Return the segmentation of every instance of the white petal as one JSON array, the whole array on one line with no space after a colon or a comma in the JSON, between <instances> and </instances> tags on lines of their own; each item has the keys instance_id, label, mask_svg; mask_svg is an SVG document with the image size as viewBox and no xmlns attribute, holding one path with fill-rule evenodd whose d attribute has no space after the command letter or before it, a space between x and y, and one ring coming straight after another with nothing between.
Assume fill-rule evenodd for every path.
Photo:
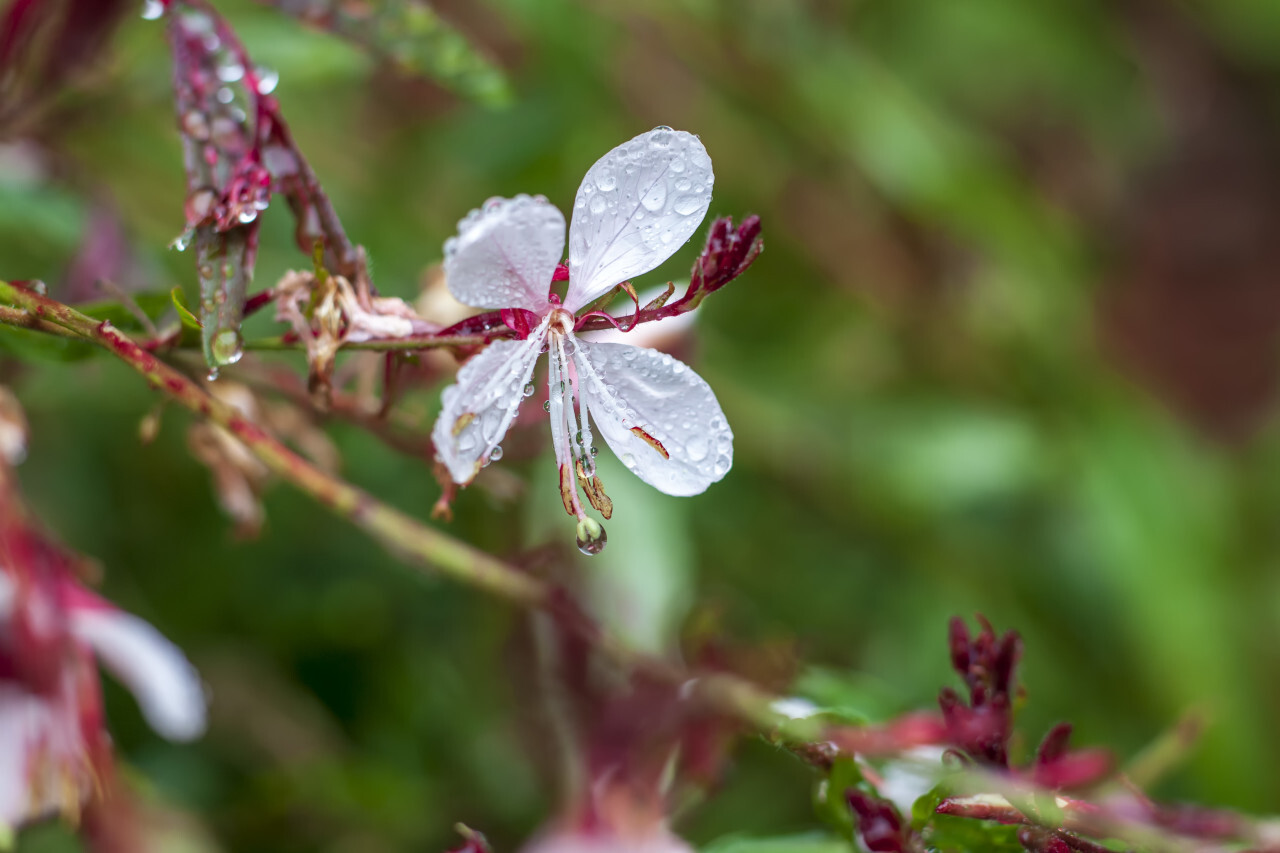
<instances>
[{"instance_id":1,"label":"white petal","mask_svg":"<svg viewBox=\"0 0 1280 853\"><path fill-rule=\"evenodd\" d=\"M493 198L459 222L458 235L446 241L444 248L444 270L448 289L461 302L478 308L495 309L513 307L541 311L547 304L551 280L564 248L565 228L563 214L543 198L522 195L512 199Z\"/></svg>"},{"instance_id":2,"label":"white petal","mask_svg":"<svg viewBox=\"0 0 1280 853\"><path fill-rule=\"evenodd\" d=\"M619 283L658 267L694 234L709 208L714 178L710 159L702 143L692 134L659 127L612 150L589 169L577 193L570 227L569 250L570 284L564 304L573 313Z\"/></svg>"},{"instance_id":3,"label":"white petal","mask_svg":"<svg viewBox=\"0 0 1280 853\"><path fill-rule=\"evenodd\" d=\"M4 830L45 816L62 807L73 808L90 793L93 780L89 761L78 724L74 674L68 673L55 695L46 698L31 693L12 682L0 682L0 839Z\"/></svg>"},{"instance_id":4,"label":"white petal","mask_svg":"<svg viewBox=\"0 0 1280 853\"><path fill-rule=\"evenodd\" d=\"M442 411L433 428L432 438L438 455L456 482L462 484L470 482L502 439L516 415L546 337L549 315L524 341L502 340L493 343L459 369L456 383L444 389Z\"/></svg>"},{"instance_id":5,"label":"white petal","mask_svg":"<svg viewBox=\"0 0 1280 853\"><path fill-rule=\"evenodd\" d=\"M600 432L621 461L643 480L666 494L686 496L700 493L727 473L732 463L732 434L717 400L707 383L682 362L656 351L620 344L590 342L579 339L575 360L579 373L579 392L588 399L590 412ZM663 446L668 458L632 429L640 428Z\"/></svg>"},{"instance_id":6,"label":"white petal","mask_svg":"<svg viewBox=\"0 0 1280 853\"><path fill-rule=\"evenodd\" d=\"M70 613L70 626L72 634L92 648L101 662L129 688L138 702L144 716L155 731L167 739L181 741L194 739L203 733L206 720L206 700L199 676L182 652L148 623L113 607L74 608Z\"/></svg>"}]
</instances>

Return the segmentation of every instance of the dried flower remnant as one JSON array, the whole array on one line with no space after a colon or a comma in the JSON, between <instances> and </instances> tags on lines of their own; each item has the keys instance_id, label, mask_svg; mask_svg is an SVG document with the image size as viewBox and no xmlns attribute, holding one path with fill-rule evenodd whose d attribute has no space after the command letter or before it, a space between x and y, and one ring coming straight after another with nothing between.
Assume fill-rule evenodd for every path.
<instances>
[{"instance_id":1,"label":"dried flower remnant","mask_svg":"<svg viewBox=\"0 0 1280 853\"><path fill-rule=\"evenodd\" d=\"M241 538L253 538L259 534L265 519L261 497L270 479L270 471L240 440L223 428L206 422L196 422L188 430L188 445L194 457L208 468L213 476L214 490L221 509L235 523L235 534ZM335 471L339 464L339 455L329 438L294 407L286 403L263 407L247 386L234 382L223 381L207 385L210 393L233 407L250 421L267 425L276 433L298 447L324 471Z\"/></svg>"},{"instance_id":2,"label":"dried flower remnant","mask_svg":"<svg viewBox=\"0 0 1280 853\"><path fill-rule=\"evenodd\" d=\"M289 323L306 348L309 369L308 386L314 400L322 409L327 408L331 390L331 379L337 353L344 343L432 334L439 331L439 326L418 316L408 304L399 298L372 296L362 301L356 289L343 275L291 271L284 276L276 287L276 320Z\"/></svg>"},{"instance_id":3,"label":"dried flower remnant","mask_svg":"<svg viewBox=\"0 0 1280 853\"><path fill-rule=\"evenodd\" d=\"M443 410L432 431L437 453L456 483L467 484L494 457L524 398L535 391L531 378L540 353L549 353L547 410L560 474L560 491L566 511L578 520L578 544L585 553L597 553L604 543L604 528L585 515L578 488L607 520L613 509L596 472L591 421L624 464L643 480L669 495L686 496L700 493L727 473L732 463L732 433L711 388L686 365L668 355L626 344L590 342L574 333L600 312L576 314L633 277L656 268L693 235L709 207L713 178L710 158L697 137L661 126L610 151L588 170L578 191L569 230L568 287L563 303L551 290L565 244L563 215L542 197L494 198L460 222L458 236L445 243L445 273L450 291L464 304L503 311L503 319L522 339L496 341L465 364L443 395Z\"/></svg>"}]
</instances>

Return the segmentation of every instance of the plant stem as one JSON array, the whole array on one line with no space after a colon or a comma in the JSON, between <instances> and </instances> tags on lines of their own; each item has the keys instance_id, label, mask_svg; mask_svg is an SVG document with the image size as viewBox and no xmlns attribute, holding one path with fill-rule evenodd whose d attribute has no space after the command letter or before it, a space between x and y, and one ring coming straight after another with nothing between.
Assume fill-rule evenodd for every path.
<instances>
[{"instance_id":1,"label":"plant stem","mask_svg":"<svg viewBox=\"0 0 1280 853\"><path fill-rule=\"evenodd\" d=\"M425 525L358 488L316 468L227 403L208 393L204 388L133 341L107 321L100 321L30 290L0 280L0 301L14 307L0 305L0 323L85 340L110 351L173 401L230 432L271 471L360 528L403 560L523 607L548 611L620 666L687 688L705 706L770 736L794 740L809 740L819 735L813 722L788 720L771 709L776 697L740 678L726 673L696 674L670 662L642 655L596 625L563 591L480 550Z\"/></svg>"}]
</instances>

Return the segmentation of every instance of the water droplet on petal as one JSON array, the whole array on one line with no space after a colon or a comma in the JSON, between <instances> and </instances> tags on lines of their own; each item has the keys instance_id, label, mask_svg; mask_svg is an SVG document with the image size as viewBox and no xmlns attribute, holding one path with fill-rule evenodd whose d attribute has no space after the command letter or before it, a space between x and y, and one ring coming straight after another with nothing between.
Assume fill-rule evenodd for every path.
<instances>
[{"instance_id":1,"label":"water droplet on petal","mask_svg":"<svg viewBox=\"0 0 1280 853\"><path fill-rule=\"evenodd\" d=\"M524 397L528 397L532 395L535 391L535 386L533 382L529 382L524 386L522 390L522 394Z\"/></svg>"},{"instance_id":2,"label":"water droplet on petal","mask_svg":"<svg viewBox=\"0 0 1280 853\"><path fill-rule=\"evenodd\" d=\"M596 186L600 191L605 192L611 191L616 188L617 184L616 174L611 170L603 170L595 179Z\"/></svg>"},{"instance_id":3,"label":"water droplet on petal","mask_svg":"<svg viewBox=\"0 0 1280 853\"><path fill-rule=\"evenodd\" d=\"M699 462L707 457L709 450L709 440L705 435L699 434L692 437L686 445L686 450L689 457L693 462Z\"/></svg>"},{"instance_id":4,"label":"water droplet on petal","mask_svg":"<svg viewBox=\"0 0 1280 853\"><path fill-rule=\"evenodd\" d=\"M594 214L601 214L605 211L607 204L605 197L602 195L593 195L589 204L590 212Z\"/></svg>"},{"instance_id":5,"label":"water droplet on petal","mask_svg":"<svg viewBox=\"0 0 1280 853\"><path fill-rule=\"evenodd\" d=\"M216 70L216 75L218 79L224 82L236 82L243 78L245 71L244 66L236 62L219 66Z\"/></svg>"},{"instance_id":6,"label":"water droplet on petal","mask_svg":"<svg viewBox=\"0 0 1280 853\"><path fill-rule=\"evenodd\" d=\"M702 201L693 195L683 195L674 202L673 207L674 211L681 215L689 215L694 213L700 209L702 205Z\"/></svg>"},{"instance_id":7,"label":"water droplet on petal","mask_svg":"<svg viewBox=\"0 0 1280 853\"><path fill-rule=\"evenodd\" d=\"M650 187L641 198L641 203L648 211L658 211L662 209L666 202L667 198L667 189L665 181L659 180Z\"/></svg>"},{"instance_id":8,"label":"water droplet on petal","mask_svg":"<svg viewBox=\"0 0 1280 853\"><path fill-rule=\"evenodd\" d=\"M720 477L724 475L729 470L731 463L730 459L726 454L718 456L714 465L714 472L715 476Z\"/></svg>"},{"instance_id":9,"label":"water droplet on petal","mask_svg":"<svg viewBox=\"0 0 1280 853\"><path fill-rule=\"evenodd\" d=\"M543 402L543 408L544 412L550 412L551 404L549 400Z\"/></svg>"},{"instance_id":10,"label":"water droplet on petal","mask_svg":"<svg viewBox=\"0 0 1280 853\"><path fill-rule=\"evenodd\" d=\"M636 461L634 456L629 453L625 453L620 457L620 461L628 468L631 469L635 467Z\"/></svg>"},{"instance_id":11,"label":"water droplet on petal","mask_svg":"<svg viewBox=\"0 0 1280 853\"><path fill-rule=\"evenodd\" d=\"M602 525L590 518L584 518L579 521L576 530L576 542L579 549L584 555L593 556L602 552L607 542L607 535Z\"/></svg>"}]
</instances>

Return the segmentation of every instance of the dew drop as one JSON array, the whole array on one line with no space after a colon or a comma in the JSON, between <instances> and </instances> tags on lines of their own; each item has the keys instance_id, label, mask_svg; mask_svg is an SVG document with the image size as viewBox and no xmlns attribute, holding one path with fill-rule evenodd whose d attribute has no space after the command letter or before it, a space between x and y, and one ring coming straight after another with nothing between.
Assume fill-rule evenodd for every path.
<instances>
[{"instance_id":1,"label":"dew drop","mask_svg":"<svg viewBox=\"0 0 1280 853\"><path fill-rule=\"evenodd\" d=\"M230 104L234 99L234 93L229 87L222 87L217 90L216 95L216 99L223 104Z\"/></svg>"},{"instance_id":2,"label":"dew drop","mask_svg":"<svg viewBox=\"0 0 1280 853\"><path fill-rule=\"evenodd\" d=\"M141 16L144 20L157 20L164 14L165 8L164 4L158 0L144 0L143 8Z\"/></svg>"},{"instance_id":3,"label":"dew drop","mask_svg":"<svg viewBox=\"0 0 1280 853\"><path fill-rule=\"evenodd\" d=\"M598 454L598 449L594 445L589 448L589 453L591 457L596 457Z\"/></svg>"},{"instance_id":4,"label":"dew drop","mask_svg":"<svg viewBox=\"0 0 1280 853\"><path fill-rule=\"evenodd\" d=\"M543 402L543 408L544 412L550 412L551 404L549 400Z\"/></svg>"},{"instance_id":5,"label":"dew drop","mask_svg":"<svg viewBox=\"0 0 1280 853\"><path fill-rule=\"evenodd\" d=\"M707 457L709 450L709 443L708 439L705 435L699 434L693 437L686 445L686 450L689 457L693 462L699 462Z\"/></svg>"},{"instance_id":6,"label":"dew drop","mask_svg":"<svg viewBox=\"0 0 1280 853\"><path fill-rule=\"evenodd\" d=\"M576 543L580 551L585 555L592 556L599 554L604 548L607 543L607 535L602 525L590 518L584 518L579 521L576 530Z\"/></svg>"},{"instance_id":7,"label":"dew drop","mask_svg":"<svg viewBox=\"0 0 1280 853\"><path fill-rule=\"evenodd\" d=\"M218 365L226 365L233 364L239 361L243 355L243 343L241 337L237 331L228 329L220 332L214 337L210 344L210 351L213 358Z\"/></svg>"},{"instance_id":8,"label":"dew drop","mask_svg":"<svg viewBox=\"0 0 1280 853\"><path fill-rule=\"evenodd\" d=\"M648 211L660 211L665 204L667 199L667 190L666 183L660 180L654 183L645 194L641 197L641 203Z\"/></svg>"},{"instance_id":9,"label":"dew drop","mask_svg":"<svg viewBox=\"0 0 1280 853\"><path fill-rule=\"evenodd\" d=\"M673 207L674 211L681 215L689 215L694 213L702 207L702 200L692 195L683 195L674 202Z\"/></svg>"},{"instance_id":10,"label":"dew drop","mask_svg":"<svg viewBox=\"0 0 1280 853\"><path fill-rule=\"evenodd\" d=\"M207 377L207 381L211 382L216 381L219 377L219 369L216 367L212 367L208 372Z\"/></svg>"},{"instance_id":11,"label":"dew drop","mask_svg":"<svg viewBox=\"0 0 1280 853\"><path fill-rule=\"evenodd\" d=\"M727 473L731 465L730 459L728 455L719 455L714 465L714 474L718 477L720 477Z\"/></svg>"},{"instance_id":12,"label":"dew drop","mask_svg":"<svg viewBox=\"0 0 1280 853\"><path fill-rule=\"evenodd\" d=\"M497 461L501 459L503 455L503 450L500 446L496 446L490 452L488 457L490 461Z\"/></svg>"},{"instance_id":13,"label":"dew drop","mask_svg":"<svg viewBox=\"0 0 1280 853\"><path fill-rule=\"evenodd\" d=\"M611 191L616 188L617 184L616 174L610 169L607 169L595 177L595 184L598 189L603 192Z\"/></svg>"},{"instance_id":14,"label":"dew drop","mask_svg":"<svg viewBox=\"0 0 1280 853\"><path fill-rule=\"evenodd\" d=\"M678 157L669 163L669 170L674 173L679 174L684 172L687 167L683 158Z\"/></svg>"},{"instance_id":15,"label":"dew drop","mask_svg":"<svg viewBox=\"0 0 1280 853\"><path fill-rule=\"evenodd\" d=\"M594 214L601 214L605 211L607 204L605 197L597 194L592 196L589 205L590 212Z\"/></svg>"},{"instance_id":16,"label":"dew drop","mask_svg":"<svg viewBox=\"0 0 1280 853\"><path fill-rule=\"evenodd\" d=\"M236 63L221 65L216 69L216 75L218 79L224 82L237 82L243 78L245 71L243 65Z\"/></svg>"},{"instance_id":17,"label":"dew drop","mask_svg":"<svg viewBox=\"0 0 1280 853\"><path fill-rule=\"evenodd\" d=\"M636 463L635 457L629 453L625 453L620 457L620 461L629 469L634 468Z\"/></svg>"},{"instance_id":18,"label":"dew drop","mask_svg":"<svg viewBox=\"0 0 1280 853\"><path fill-rule=\"evenodd\" d=\"M522 391L523 397L528 397L532 395L535 390L535 386L533 382L529 382L523 387Z\"/></svg>"},{"instance_id":19,"label":"dew drop","mask_svg":"<svg viewBox=\"0 0 1280 853\"><path fill-rule=\"evenodd\" d=\"M672 128L665 126L657 126L650 134L650 144L657 148L668 148L673 140Z\"/></svg>"},{"instance_id":20,"label":"dew drop","mask_svg":"<svg viewBox=\"0 0 1280 853\"><path fill-rule=\"evenodd\" d=\"M257 217L257 209L245 209L240 212L238 216L239 223L246 224L253 222Z\"/></svg>"}]
</instances>

